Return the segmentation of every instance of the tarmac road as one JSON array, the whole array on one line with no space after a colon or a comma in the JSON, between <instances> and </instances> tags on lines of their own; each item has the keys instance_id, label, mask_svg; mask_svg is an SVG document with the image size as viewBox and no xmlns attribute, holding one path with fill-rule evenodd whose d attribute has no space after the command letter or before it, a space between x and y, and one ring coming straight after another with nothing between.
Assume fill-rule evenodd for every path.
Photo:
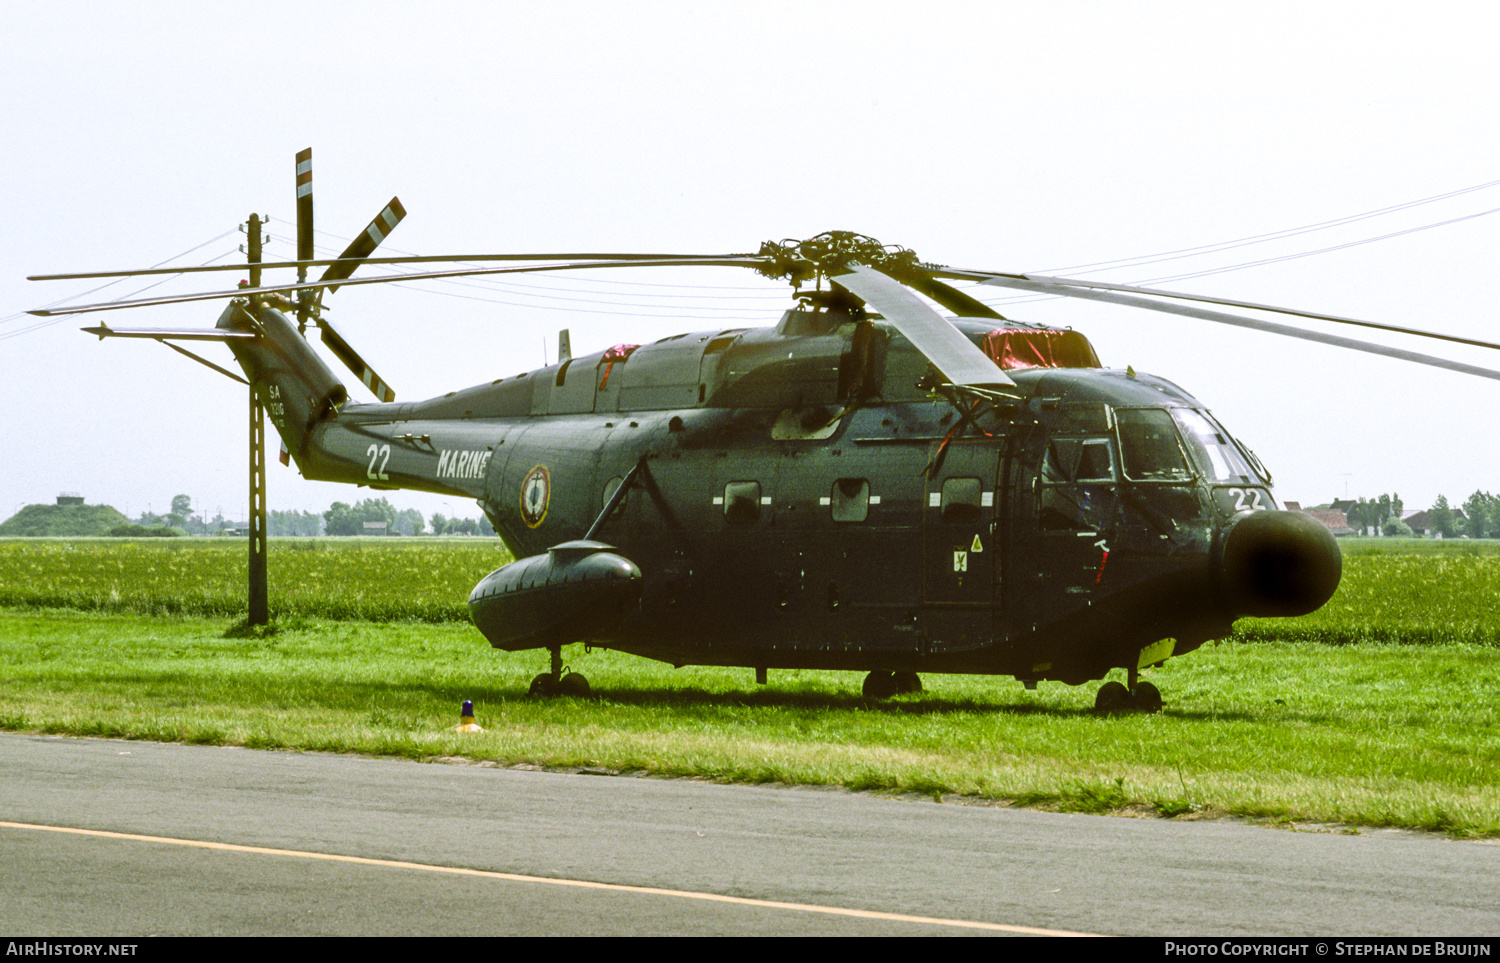
<instances>
[{"instance_id":1,"label":"tarmac road","mask_svg":"<svg viewBox=\"0 0 1500 963\"><path fill-rule=\"evenodd\" d=\"M416 935L682 934L969 935L1035 932L1153 935L1474 936L1500 934L1500 846L1391 831L1351 835L1274 830L1226 820L1190 822L1084 816L884 798L835 790L730 786L683 780L604 777L328 755L0 734L0 932L29 935Z\"/></svg>"}]
</instances>

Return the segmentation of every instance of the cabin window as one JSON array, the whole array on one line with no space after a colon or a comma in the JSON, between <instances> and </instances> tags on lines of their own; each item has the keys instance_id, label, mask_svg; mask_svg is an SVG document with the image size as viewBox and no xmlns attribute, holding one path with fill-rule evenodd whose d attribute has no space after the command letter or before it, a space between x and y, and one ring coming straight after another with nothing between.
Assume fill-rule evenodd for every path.
<instances>
[{"instance_id":1,"label":"cabin window","mask_svg":"<svg viewBox=\"0 0 1500 963\"><path fill-rule=\"evenodd\" d=\"M1115 504L1114 485L1117 477L1110 438L1063 436L1050 440L1041 468L1039 498L1039 527L1046 532L1071 533L1095 532L1109 528Z\"/></svg>"},{"instance_id":2,"label":"cabin window","mask_svg":"<svg viewBox=\"0 0 1500 963\"><path fill-rule=\"evenodd\" d=\"M1164 409L1124 409L1116 412L1124 471L1127 478L1139 481L1191 481L1193 477L1183 453L1179 438L1171 417Z\"/></svg>"},{"instance_id":3,"label":"cabin window","mask_svg":"<svg viewBox=\"0 0 1500 963\"><path fill-rule=\"evenodd\" d=\"M941 493L941 517L944 522L957 523L972 523L981 520L982 484L979 478L950 478L944 480Z\"/></svg>"},{"instance_id":4,"label":"cabin window","mask_svg":"<svg viewBox=\"0 0 1500 963\"><path fill-rule=\"evenodd\" d=\"M760 518L761 492L760 483L753 481L737 481L728 483L724 488L723 503L725 519L729 524L753 524Z\"/></svg>"},{"instance_id":5,"label":"cabin window","mask_svg":"<svg viewBox=\"0 0 1500 963\"><path fill-rule=\"evenodd\" d=\"M869 502L869 482L864 479L839 479L832 484L830 496L831 514L835 522L865 522L868 516Z\"/></svg>"}]
</instances>

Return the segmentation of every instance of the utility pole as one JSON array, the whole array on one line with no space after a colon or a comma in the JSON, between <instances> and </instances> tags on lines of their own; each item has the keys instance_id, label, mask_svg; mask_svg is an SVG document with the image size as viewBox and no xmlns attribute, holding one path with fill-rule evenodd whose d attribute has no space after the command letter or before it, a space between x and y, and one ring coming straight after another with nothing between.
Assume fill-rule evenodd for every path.
<instances>
[{"instance_id":1,"label":"utility pole","mask_svg":"<svg viewBox=\"0 0 1500 963\"><path fill-rule=\"evenodd\" d=\"M267 566L267 517L264 412L253 382L249 387L249 525L248 604L247 624L252 625L265 625L269 623ZM251 213L248 224L248 256L251 288L258 288L261 282L262 240L262 223L257 214Z\"/></svg>"}]
</instances>

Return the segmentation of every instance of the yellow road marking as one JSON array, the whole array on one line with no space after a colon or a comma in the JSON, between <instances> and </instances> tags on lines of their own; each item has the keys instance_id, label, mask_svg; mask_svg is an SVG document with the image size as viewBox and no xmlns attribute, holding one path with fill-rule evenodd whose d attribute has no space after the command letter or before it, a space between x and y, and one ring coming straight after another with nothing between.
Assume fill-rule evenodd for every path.
<instances>
[{"instance_id":1,"label":"yellow road marking","mask_svg":"<svg viewBox=\"0 0 1500 963\"><path fill-rule=\"evenodd\" d=\"M283 856L519 882L688 899L710 902L884 921L974 929L1040 936L1075 937L1098 935L1076 932L1002 924L767 900L700 892L535 876L402 861L117 832L0 821L0 828L36 830L131 841L173 845L212 850L276 856Z\"/></svg>"}]
</instances>

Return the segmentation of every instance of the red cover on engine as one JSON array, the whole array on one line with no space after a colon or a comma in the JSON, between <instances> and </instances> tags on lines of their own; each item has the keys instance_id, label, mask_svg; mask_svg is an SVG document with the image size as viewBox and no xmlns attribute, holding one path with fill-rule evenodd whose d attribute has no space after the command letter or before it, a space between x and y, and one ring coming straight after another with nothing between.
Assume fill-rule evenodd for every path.
<instances>
[{"instance_id":1,"label":"red cover on engine","mask_svg":"<svg viewBox=\"0 0 1500 963\"><path fill-rule=\"evenodd\" d=\"M1081 332L1071 330L1015 328L998 328L986 334L981 345L983 351L1003 369L1014 369L1040 367L1102 367L1101 363L1091 344Z\"/></svg>"}]
</instances>

